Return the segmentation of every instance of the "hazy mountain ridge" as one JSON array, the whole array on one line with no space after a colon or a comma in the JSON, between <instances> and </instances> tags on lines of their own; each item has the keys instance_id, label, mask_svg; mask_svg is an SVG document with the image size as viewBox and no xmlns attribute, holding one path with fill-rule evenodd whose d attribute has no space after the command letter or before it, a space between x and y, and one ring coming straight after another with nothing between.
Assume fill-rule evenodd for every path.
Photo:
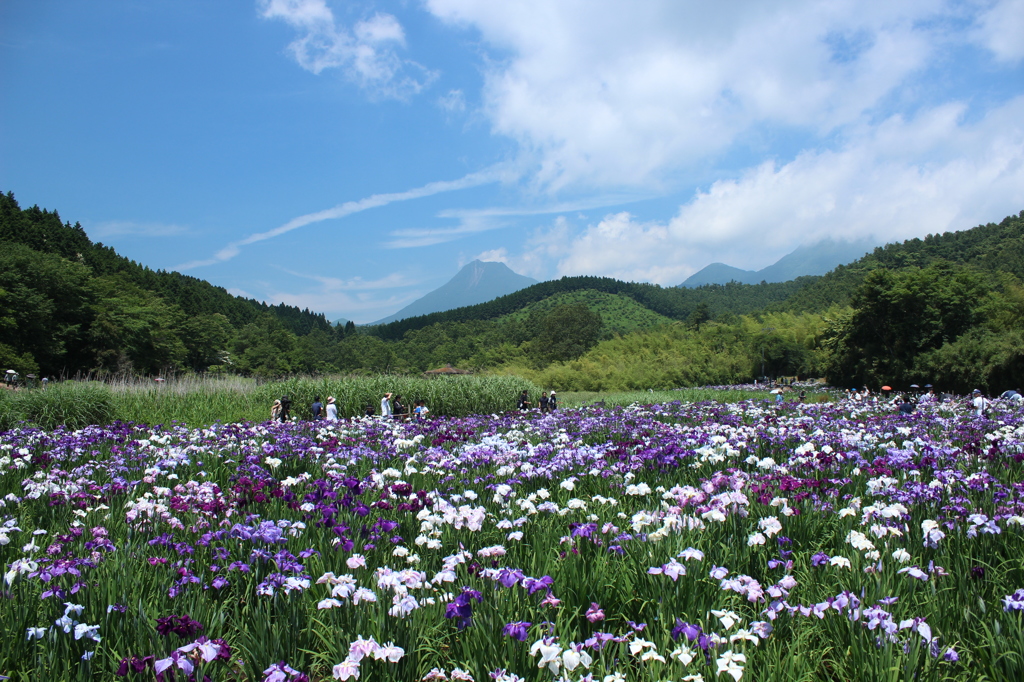
<instances>
[{"instance_id":1,"label":"hazy mountain ridge","mask_svg":"<svg viewBox=\"0 0 1024 682\"><path fill-rule=\"evenodd\" d=\"M877 244L871 240L860 240L853 242L844 242L827 239L813 245L800 247L783 257L775 263L757 271L745 270L717 262L709 265L692 275L679 286L686 287L697 287L709 284L725 284L731 281L747 284L758 284L762 282L774 283L792 280L805 275L823 275L838 266L854 262L873 250Z\"/></svg>"}]
</instances>

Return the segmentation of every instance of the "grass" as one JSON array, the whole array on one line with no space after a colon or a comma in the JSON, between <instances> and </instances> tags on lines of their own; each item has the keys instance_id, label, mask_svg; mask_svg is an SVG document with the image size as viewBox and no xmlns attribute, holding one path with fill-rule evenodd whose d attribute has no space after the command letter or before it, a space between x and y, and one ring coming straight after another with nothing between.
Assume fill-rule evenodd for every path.
<instances>
[{"instance_id":1,"label":"grass","mask_svg":"<svg viewBox=\"0 0 1024 682\"><path fill-rule=\"evenodd\" d=\"M269 417L272 403L286 394L292 401L292 417L310 419L310 407L315 398L335 397L340 417L364 415L369 407L378 413L381 398L388 392L403 396L406 405L411 407L413 400L423 399L433 415L461 416L502 412L513 408L520 391L525 390L536 399L541 391L528 381L512 376L426 378L395 376L299 378L261 384L243 377L195 377L173 378L161 383L145 380L123 380L107 383L95 381L69 381L51 385L46 389L27 389L0 393L0 431L24 421L49 430L62 425L78 429L91 424L108 424L116 420L150 424L184 423L195 426L223 423L266 421Z\"/></svg>"},{"instance_id":2,"label":"grass","mask_svg":"<svg viewBox=\"0 0 1024 682\"><path fill-rule=\"evenodd\" d=\"M624 406L634 404L648 405L678 401L686 403L707 401L730 402L738 402L744 400L765 400L771 398L768 391L716 389L710 388L685 388L686 389L650 391L613 391L607 392L579 391L559 393L559 405L563 407L582 407L602 402L607 406Z\"/></svg>"}]
</instances>

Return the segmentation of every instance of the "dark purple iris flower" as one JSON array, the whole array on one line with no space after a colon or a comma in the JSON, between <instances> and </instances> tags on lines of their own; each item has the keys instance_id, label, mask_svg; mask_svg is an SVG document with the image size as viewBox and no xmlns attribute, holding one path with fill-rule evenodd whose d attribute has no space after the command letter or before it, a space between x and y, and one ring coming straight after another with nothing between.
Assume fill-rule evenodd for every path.
<instances>
[{"instance_id":1,"label":"dark purple iris flower","mask_svg":"<svg viewBox=\"0 0 1024 682\"><path fill-rule=\"evenodd\" d=\"M671 632L673 640L678 641L681 636L685 636L688 641L694 641L701 635L702 631L700 626L682 621L681 619L677 618L676 623Z\"/></svg>"},{"instance_id":2,"label":"dark purple iris flower","mask_svg":"<svg viewBox=\"0 0 1024 682\"><path fill-rule=\"evenodd\" d=\"M451 602L446 606L445 617L449 619L455 619L458 629L462 630L472 625L472 601L482 602L482 594L478 591L465 587L462 592Z\"/></svg>"},{"instance_id":3,"label":"dark purple iris flower","mask_svg":"<svg viewBox=\"0 0 1024 682\"><path fill-rule=\"evenodd\" d=\"M157 622L156 629L158 633L166 637L172 632L182 638L194 638L197 634L203 630L203 625L197 621L193 620L186 614L180 615L173 615L157 618Z\"/></svg>"},{"instance_id":4,"label":"dark purple iris flower","mask_svg":"<svg viewBox=\"0 0 1024 682\"><path fill-rule=\"evenodd\" d=\"M513 638L521 642L525 642L528 636L528 630L532 623L520 621L518 622L509 623L503 627L503 634Z\"/></svg>"}]
</instances>

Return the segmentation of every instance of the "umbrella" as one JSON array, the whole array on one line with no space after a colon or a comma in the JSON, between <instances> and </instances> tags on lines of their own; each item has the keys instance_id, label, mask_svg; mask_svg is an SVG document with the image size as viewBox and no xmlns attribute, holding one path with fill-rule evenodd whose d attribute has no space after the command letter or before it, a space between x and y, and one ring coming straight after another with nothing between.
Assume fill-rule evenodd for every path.
<instances>
[{"instance_id":1,"label":"umbrella","mask_svg":"<svg viewBox=\"0 0 1024 682\"><path fill-rule=\"evenodd\" d=\"M881 387L881 390L886 391L892 390L890 386L886 385Z\"/></svg>"}]
</instances>

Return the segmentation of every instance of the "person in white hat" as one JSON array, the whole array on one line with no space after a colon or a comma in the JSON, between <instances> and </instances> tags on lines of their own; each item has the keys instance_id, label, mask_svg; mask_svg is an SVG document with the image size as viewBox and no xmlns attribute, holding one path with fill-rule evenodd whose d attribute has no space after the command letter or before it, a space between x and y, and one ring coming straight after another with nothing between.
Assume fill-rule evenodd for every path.
<instances>
[{"instance_id":1,"label":"person in white hat","mask_svg":"<svg viewBox=\"0 0 1024 682\"><path fill-rule=\"evenodd\" d=\"M337 407L335 403L335 399L333 396L329 396L327 400L326 409L326 421L338 421L338 416Z\"/></svg>"}]
</instances>

